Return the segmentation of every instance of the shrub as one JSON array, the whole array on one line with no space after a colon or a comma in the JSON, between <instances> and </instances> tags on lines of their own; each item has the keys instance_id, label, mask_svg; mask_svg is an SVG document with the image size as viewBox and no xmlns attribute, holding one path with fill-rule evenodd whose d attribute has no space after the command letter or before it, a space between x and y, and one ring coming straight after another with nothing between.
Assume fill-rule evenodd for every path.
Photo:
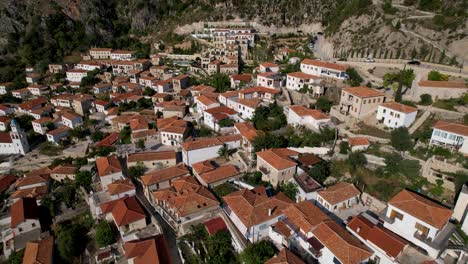
<instances>
[{"instance_id":1,"label":"shrub","mask_svg":"<svg viewBox=\"0 0 468 264\"><path fill-rule=\"evenodd\" d=\"M422 94L420 97L420 104L423 105L429 105L433 103L432 96L429 94Z\"/></svg>"}]
</instances>

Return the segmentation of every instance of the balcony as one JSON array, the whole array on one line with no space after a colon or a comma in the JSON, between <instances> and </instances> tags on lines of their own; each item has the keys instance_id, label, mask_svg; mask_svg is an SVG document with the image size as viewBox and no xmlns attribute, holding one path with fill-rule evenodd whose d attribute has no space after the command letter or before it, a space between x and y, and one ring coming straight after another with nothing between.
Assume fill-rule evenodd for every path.
<instances>
[{"instance_id":1,"label":"balcony","mask_svg":"<svg viewBox=\"0 0 468 264\"><path fill-rule=\"evenodd\" d=\"M415 231L414 235L412 236L432 248L436 249L440 249L444 248L447 243L448 240L456 230L455 225L451 224L453 223L448 223L444 228L437 233L434 239L421 234L419 230Z\"/></svg>"}]
</instances>

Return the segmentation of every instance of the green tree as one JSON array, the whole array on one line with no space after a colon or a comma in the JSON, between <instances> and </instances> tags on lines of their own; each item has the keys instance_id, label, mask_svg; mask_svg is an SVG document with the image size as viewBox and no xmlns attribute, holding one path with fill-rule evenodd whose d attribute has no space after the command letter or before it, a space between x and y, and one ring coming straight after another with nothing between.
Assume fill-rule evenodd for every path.
<instances>
[{"instance_id":1,"label":"green tree","mask_svg":"<svg viewBox=\"0 0 468 264\"><path fill-rule=\"evenodd\" d=\"M262 264L275 255L276 251L276 249L274 245L269 241L265 240L261 240L261 241L251 244L248 245L246 249L242 252L240 256L242 261L246 264Z\"/></svg>"},{"instance_id":2,"label":"green tree","mask_svg":"<svg viewBox=\"0 0 468 264\"><path fill-rule=\"evenodd\" d=\"M257 129L262 130L269 131L273 131L279 129L287 124L287 120L285 114L284 116L283 108L275 103L273 103L268 106L261 106L256 108L252 121Z\"/></svg>"},{"instance_id":3,"label":"green tree","mask_svg":"<svg viewBox=\"0 0 468 264\"><path fill-rule=\"evenodd\" d=\"M332 101L329 100L328 97L324 96L320 96L317 100L314 106L315 106L315 108L320 110L324 112L328 112L330 111L333 104Z\"/></svg>"},{"instance_id":4,"label":"green tree","mask_svg":"<svg viewBox=\"0 0 468 264\"><path fill-rule=\"evenodd\" d=\"M219 156L224 158L227 159L237 150L235 149L230 149L225 145L218 150L218 154Z\"/></svg>"},{"instance_id":5,"label":"green tree","mask_svg":"<svg viewBox=\"0 0 468 264\"><path fill-rule=\"evenodd\" d=\"M75 258L81 255L85 248L88 240L86 235L87 231L82 225L75 223L66 225L60 226L57 233L57 246L60 257L64 260L68 262L72 262L74 258Z\"/></svg>"},{"instance_id":6,"label":"green tree","mask_svg":"<svg viewBox=\"0 0 468 264\"><path fill-rule=\"evenodd\" d=\"M210 236L206 239L207 257L206 263L209 264L237 263L235 251L232 245L232 240L231 235L228 230L223 230L215 233L214 235Z\"/></svg>"},{"instance_id":7,"label":"green tree","mask_svg":"<svg viewBox=\"0 0 468 264\"><path fill-rule=\"evenodd\" d=\"M137 164L138 165L129 167L128 172L128 174L130 178L138 178L142 176L145 172L147 168L145 167L143 163L139 162L137 162Z\"/></svg>"},{"instance_id":8,"label":"green tree","mask_svg":"<svg viewBox=\"0 0 468 264\"><path fill-rule=\"evenodd\" d=\"M428 73L428 80L435 81L448 81L449 76L441 73L435 70L433 70Z\"/></svg>"},{"instance_id":9,"label":"green tree","mask_svg":"<svg viewBox=\"0 0 468 264\"><path fill-rule=\"evenodd\" d=\"M84 188L89 191L91 188L92 180L92 176L91 172L87 171L78 171L75 175L75 184Z\"/></svg>"},{"instance_id":10,"label":"green tree","mask_svg":"<svg viewBox=\"0 0 468 264\"><path fill-rule=\"evenodd\" d=\"M235 122L234 120L229 118L225 118L225 119L220 120L218 123L220 127L231 127L233 126Z\"/></svg>"},{"instance_id":11,"label":"green tree","mask_svg":"<svg viewBox=\"0 0 468 264\"><path fill-rule=\"evenodd\" d=\"M21 250L17 251L13 251L9 257L8 258L8 263L11 264L21 264L23 263L24 251L26 250Z\"/></svg>"},{"instance_id":12,"label":"green tree","mask_svg":"<svg viewBox=\"0 0 468 264\"><path fill-rule=\"evenodd\" d=\"M295 201L296 199L296 195L299 193L297 185L292 182L281 182L278 186L277 191L283 193L292 200Z\"/></svg>"},{"instance_id":13,"label":"green tree","mask_svg":"<svg viewBox=\"0 0 468 264\"><path fill-rule=\"evenodd\" d=\"M275 148L279 148L286 147L287 145L287 140L282 136L269 133L265 133L256 137L253 142L253 146L255 151L256 152L260 151L264 149Z\"/></svg>"},{"instance_id":14,"label":"green tree","mask_svg":"<svg viewBox=\"0 0 468 264\"><path fill-rule=\"evenodd\" d=\"M97 142L101 140L105 137L105 134L98 130L96 131L90 135L90 137L93 142Z\"/></svg>"},{"instance_id":15,"label":"green tree","mask_svg":"<svg viewBox=\"0 0 468 264\"><path fill-rule=\"evenodd\" d=\"M433 103L432 96L429 94L423 94L421 95L420 96L420 100L419 104L424 105L431 105Z\"/></svg>"},{"instance_id":16,"label":"green tree","mask_svg":"<svg viewBox=\"0 0 468 264\"><path fill-rule=\"evenodd\" d=\"M359 167L360 167L364 166L367 162L367 160L363 152L353 152L349 155L348 160L348 164L353 168L351 169L355 170Z\"/></svg>"},{"instance_id":17,"label":"green tree","mask_svg":"<svg viewBox=\"0 0 468 264\"><path fill-rule=\"evenodd\" d=\"M230 80L228 75L220 73L217 73L213 75L206 81L205 80L205 84L209 85L215 88L217 93L222 93L227 91L230 90Z\"/></svg>"},{"instance_id":18,"label":"green tree","mask_svg":"<svg viewBox=\"0 0 468 264\"><path fill-rule=\"evenodd\" d=\"M396 150L401 151L407 151L413 148L413 142L407 128L405 127L398 127L391 132L391 144Z\"/></svg>"},{"instance_id":19,"label":"green tree","mask_svg":"<svg viewBox=\"0 0 468 264\"><path fill-rule=\"evenodd\" d=\"M145 87L144 92L143 90L143 95L146 96L152 96L156 93L155 90L152 89L148 87Z\"/></svg>"},{"instance_id":20,"label":"green tree","mask_svg":"<svg viewBox=\"0 0 468 264\"><path fill-rule=\"evenodd\" d=\"M143 150L146 148L145 145L145 141L142 139L140 139L137 143L137 145L136 143L137 147Z\"/></svg>"},{"instance_id":21,"label":"green tree","mask_svg":"<svg viewBox=\"0 0 468 264\"><path fill-rule=\"evenodd\" d=\"M96 227L96 241L99 247L102 248L112 244L116 242L115 236L111 226L107 221L103 220L99 222L99 223Z\"/></svg>"},{"instance_id":22,"label":"green tree","mask_svg":"<svg viewBox=\"0 0 468 264\"><path fill-rule=\"evenodd\" d=\"M321 162L313 166L308 172L309 177L310 177L318 181L323 183L330 175L331 171L330 170L330 166L329 162L325 161L321 161Z\"/></svg>"},{"instance_id":23,"label":"green tree","mask_svg":"<svg viewBox=\"0 0 468 264\"><path fill-rule=\"evenodd\" d=\"M346 141L341 141L339 146L340 150L340 154L349 154L347 153L351 150L348 142Z\"/></svg>"},{"instance_id":24,"label":"green tree","mask_svg":"<svg viewBox=\"0 0 468 264\"><path fill-rule=\"evenodd\" d=\"M465 114L463 117L463 124L468 125L468 114Z\"/></svg>"},{"instance_id":25,"label":"green tree","mask_svg":"<svg viewBox=\"0 0 468 264\"><path fill-rule=\"evenodd\" d=\"M131 131L130 127L126 126L120 132L120 136L121 142L125 144L129 144L131 141Z\"/></svg>"},{"instance_id":26,"label":"green tree","mask_svg":"<svg viewBox=\"0 0 468 264\"><path fill-rule=\"evenodd\" d=\"M354 68L351 67L346 70L346 73L348 76L349 77L347 81L348 84L353 87L355 86L359 86L363 81L363 79Z\"/></svg>"}]
</instances>

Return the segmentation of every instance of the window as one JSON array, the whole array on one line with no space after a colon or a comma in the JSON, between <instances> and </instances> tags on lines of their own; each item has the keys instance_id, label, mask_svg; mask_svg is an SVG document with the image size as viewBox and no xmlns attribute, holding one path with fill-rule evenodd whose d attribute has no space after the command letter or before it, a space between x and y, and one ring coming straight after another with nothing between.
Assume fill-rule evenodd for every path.
<instances>
[{"instance_id":1,"label":"window","mask_svg":"<svg viewBox=\"0 0 468 264\"><path fill-rule=\"evenodd\" d=\"M333 263L336 264L341 264L341 263L335 256L333 259Z\"/></svg>"},{"instance_id":2,"label":"window","mask_svg":"<svg viewBox=\"0 0 468 264\"><path fill-rule=\"evenodd\" d=\"M403 215L400 213L394 210L392 210L390 216L391 219L395 219L396 218L400 220L403 220Z\"/></svg>"},{"instance_id":3,"label":"window","mask_svg":"<svg viewBox=\"0 0 468 264\"><path fill-rule=\"evenodd\" d=\"M429 232L429 228L417 222L416 221L415 227L419 232L420 230L420 234L423 236L427 236Z\"/></svg>"}]
</instances>

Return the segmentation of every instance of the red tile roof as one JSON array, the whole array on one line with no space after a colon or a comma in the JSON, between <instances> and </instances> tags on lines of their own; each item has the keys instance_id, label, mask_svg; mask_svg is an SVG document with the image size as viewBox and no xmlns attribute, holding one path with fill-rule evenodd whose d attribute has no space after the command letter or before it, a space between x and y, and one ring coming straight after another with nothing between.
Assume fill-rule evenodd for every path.
<instances>
[{"instance_id":1,"label":"red tile roof","mask_svg":"<svg viewBox=\"0 0 468 264\"><path fill-rule=\"evenodd\" d=\"M408 106L400 103L394 102L388 102L381 105L383 107L391 109L398 112L407 113L412 113L417 111L418 109L415 107Z\"/></svg>"},{"instance_id":2,"label":"red tile roof","mask_svg":"<svg viewBox=\"0 0 468 264\"><path fill-rule=\"evenodd\" d=\"M468 126L458 123L451 122L443 120L439 120L433 127L434 128L452 133L461 135L466 136L468 136Z\"/></svg>"},{"instance_id":3,"label":"red tile roof","mask_svg":"<svg viewBox=\"0 0 468 264\"><path fill-rule=\"evenodd\" d=\"M319 67L327 68L340 71L346 71L348 67L344 65L342 65L335 63L323 61L309 59L305 58L301 63L302 64L311 65Z\"/></svg>"},{"instance_id":4,"label":"red tile roof","mask_svg":"<svg viewBox=\"0 0 468 264\"><path fill-rule=\"evenodd\" d=\"M122 198L105 203L101 205L101 209L104 214L111 213L114 219L117 226L124 226L129 224L146 218L146 215L141 205L134 196L127 196Z\"/></svg>"},{"instance_id":5,"label":"red tile roof","mask_svg":"<svg viewBox=\"0 0 468 264\"><path fill-rule=\"evenodd\" d=\"M388 203L389 204L426 223L438 229L442 229L449 220L452 215L452 211L447 208L424 197L419 194L412 192L408 190L403 190L393 197Z\"/></svg>"},{"instance_id":6,"label":"red tile roof","mask_svg":"<svg viewBox=\"0 0 468 264\"><path fill-rule=\"evenodd\" d=\"M311 109L306 107L302 105L293 105L288 108L299 116L311 116L313 119L318 120L330 119L330 116L324 113L319 110L315 109Z\"/></svg>"},{"instance_id":7,"label":"red tile roof","mask_svg":"<svg viewBox=\"0 0 468 264\"><path fill-rule=\"evenodd\" d=\"M351 87L343 88L342 90L361 98L374 97L384 96L384 94L382 92L372 89L368 87L363 86L360 86L356 87Z\"/></svg>"},{"instance_id":8,"label":"red tile roof","mask_svg":"<svg viewBox=\"0 0 468 264\"><path fill-rule=\"evenodd\" d=\"M262 159L267 163L274 168L278 170L282 170L293 167L297 166L297 163L289 158L292 156L298 155L298 153L294 151L286 149L267 149L269 150L261 151L256 153L257 157Z\"/></svg>"},{"instance_id":9,"label":"red tile roof","mask_svg":"<svg viewBox=\"0 0 468 264\"><path fill-rule=\"evenodd\" d=\"M263 131L260 131L256 130L251 122L243 122L239 123L236 123L234 124L235 128L239 131L240 135L250 141L253 141L258 135L263 134Z\"/></svg>"},{"instance_id":10,"label":"red tile roof","mask_svg":"<svg viewBox=\"0 0 468 264\"><path fill-rule=\"evenodd\" d=\"M109 147L115 144L120 138L120 134L116 132L110 134L100 141L96 143L95 147Z\"/></svg>"},{"instance_id":11,"label":"red tile roof","mask_svg":"<svg viewBox=\"0 0 468 264\"><path fill-rule=\"evenodd\" d=\"M175 151L161 151L157 152L144 152L129 154L127 160L127 162L149 161L165 160L176 159L176 155Z\"/></svg>"},{"instance_id":12,"label":"red tile roof","mask_svg":"<svg viewBox=\"0 0 468 264\"><path fill-rule=\"evenodd\" d=\"M23 264L53 264L53 259L54 237L50 236L46 238L38 241L33 241L27 242L23 258Z\"/></svg>"},{"instance_id":13,"label":"red tile roof","mask_svg":"<svg viewBox=\"0 0 468 264\"><path fill-rule=\"evenodd\" d=\"M299 257L290 251L286 248L283 248L277 255L271 258L264 263L267 264L305 264L305 262Z\"/></svg>"},{"instance_id":14,"label":"red tile roof","mask_svg":"<svg viewBox=\"0 0 468 264\"><path fill-rule=\"evenodd\" d=\"M352 146L366 146L370 145L370 141L367 138L363 137L356 137L352 138L349 138L348 141L349 145Z\"/></svg>"},{"instance_id":15,"label":"red tile roof","mask_svg":"<svg viewBox=\"0 0 468 264\"><path fill-rule=\"evenodd\" d=\"M308 74L301 72L291 72L293 73L288 73L287 76L290 76L295 78L304 79L320 79L320 77L315 75Z\"/></svg>"},{"instance_id":16,"label":"red tile roof","mask_svg":"<svg viewBox=\"0 0 468 264\"><path fill-rule=\"evenodd\" d=\"M221 217L215 217L217 218L213 218L204 222L204 224L209 234L209 235L213 235L217 232L220 231L227 230L227 227L224 221Z\"/></svg>"},{"instance_id":17,"label":"red tile roof","mask_svg":"<svg viewBox=\"0 0 468 264\"><path fill-rule=\"evenodd\" d=\"M432 88L445 88L464 89L468 89L468 87L466 83L465 82L453 81L436 81L423 80L419 81L418 85L423 88L427 87Z\"/></svg>"},{"instance_id":18,"label":"red tile roof","mask_svg":"<svg viewBox=\"0 0 468 264\"><path fill-rule=\"evenodd\" d=\"M39 213L37 204L35 198L22 198L17 201L11 205L10 209L10 213L11 219L10 226L13 228L17 226L25 221L29 219L38 219L39 217Z\"/></svg>"},{"instance_id":19,"label":"red tile roof","mask_svg":"<svg viewBox=\"0 0 468 264\"><path fill-rule=\"evenodd\" d=\"M171 264L172 262L169 252L169 249L164 235L161 234L156 236L139 240L129 241L124 244L125 255L128 260L133 259L133 264Z\"/></svg>"},{"instance_id":20,"label":"red tile roof","mask_svg":"<svg viewBox=\"0 0 468 264\"><path fill-rule=\"evenodd\" d=\"M118 156L113 155L111 156L105 157L101 157L96 159L96 166L98 171L98 175L101 177L115 173L121 172L122 170L120 163L117 157Z\"/></svg>"},{"instance_id":21,"label":"red tile roof","mask_svg":"<svg viewBox=\"0 0 468 264\"><path fill-rule=\"evenodd\" d=\"M318 192L317 194L319 195L332 206L340 203L354 197L358 197L361 193L353 184L344 182L340 182L327 188L319 191Z\"/></svg>"},{"instance_id":22,"label":"red tile roof","mask_svg":"<svg viewBox=\"0 0 468 264\"><path fill-rule=\"evenodd\" d=\"M257 187L251 190L245 189L231 193L223 197L224 201L237 216L246 227L254 226L263 223L282 214L284 209L288 207L293 202L282 193L281 192L268 198L265 187Z\"/></svg>"},{"instance_id":23,"label":"red tile roof","mask_svg":"<svg viewBox=\"0 0 468 264\"><path fill-rule=\"evenodd\" d=\"M227 164L213 169L209 171L203 173L199 176L205 181L206 184L210 184L223 180L239 175L239 171L238 170L234 165L230 164Z\"/></svg>"},{"instance_id":24,"label":"red tile roof","mask_svg":"<svg viewBox=\"0 0 468 264\"><path fill-rule=\"evenodd\" d=\"M373 255L373 252L353 236L349 233L337 223L332 220L328 220L330 221L325 221L318 225L318 226L313 232L314 236L326 247L330 250L335 257L343 264L353 264L360 263L366 260Z\"/></svg>"},{"instance_id":25,"label":"red tile roof","mask_svg":"<svg viewBox=\"0 0 468 264\"><path fill-rule=\"evenodd\" d=\"M115 181L111 183L107 186L108 188L108 192L111 196L120 194L131 191L136 189L134 185L131 181L130 179L123 179L121 180Z\"/></svg>"},{"instance_id":26,"label":"red tile roof","mask_svg":"<svg viewBox=\"0 0 468 264\"><path fill-rule=\"evenodd\" d=\"M287 218L289 223L300 229L305 233L311 232L313 230L322 222L330 219L325 213L311 202L306 200L299 203L292 204L286 208L283 212Z\"/></svg>"},{"instance_id":27,"label":"red tile roof","mask_svg":"<svg viewBox=\"0 0 468 264\"><path fill-rule=\"evenodd\" d=\"M213 208L219 206L219 203L215 196L207 189L199 184L193 176L186 176L172 181L170 188L159 190L153 192L153 197L156 202L160 202L164 201L166 206L170 207L180 217L182 217L199 212L208 208Z\"/></svg>"},{"instance_id":28,"label":"red tile roof","mask_svg":"<svg viewBox=\"0 0 468 264\"><path fill-rule=\"evenodd\" d=\"M146 174L141 177L141 178L143 185L148 186L155 184L172 179L177 178L188 175L189 173L188 169L186 168L184 164L178 164L178 165L171 167L159 170L155 170L147 172Z\"/></svg>"},{"instance_id":29,"label":"red tile roof","mask_svg":"<svg viewBox=\"0 0 468 264\"><path fill-rule=\"evenodd\" d=\"M375 225L361 215L353 217L347 225L347 227L359 235L363 240L371 242L374 245L382 250L388 255L396 259L398 256L404 249L408 243L407 241L401 238L395 234L388 230L383 227Z\"/></svg>"},{"instance_id":30,"label":"red tile roof","mask_svg":"<svg viewBox=\"0 0 468 264\"><path fill-rule=\"evenodd\" d=\"M1 193L8 189L11 185L17 181L17 178L15 176L11 175L2 175L0 179L0 193Z\"/></svg>"}]
</instances>

